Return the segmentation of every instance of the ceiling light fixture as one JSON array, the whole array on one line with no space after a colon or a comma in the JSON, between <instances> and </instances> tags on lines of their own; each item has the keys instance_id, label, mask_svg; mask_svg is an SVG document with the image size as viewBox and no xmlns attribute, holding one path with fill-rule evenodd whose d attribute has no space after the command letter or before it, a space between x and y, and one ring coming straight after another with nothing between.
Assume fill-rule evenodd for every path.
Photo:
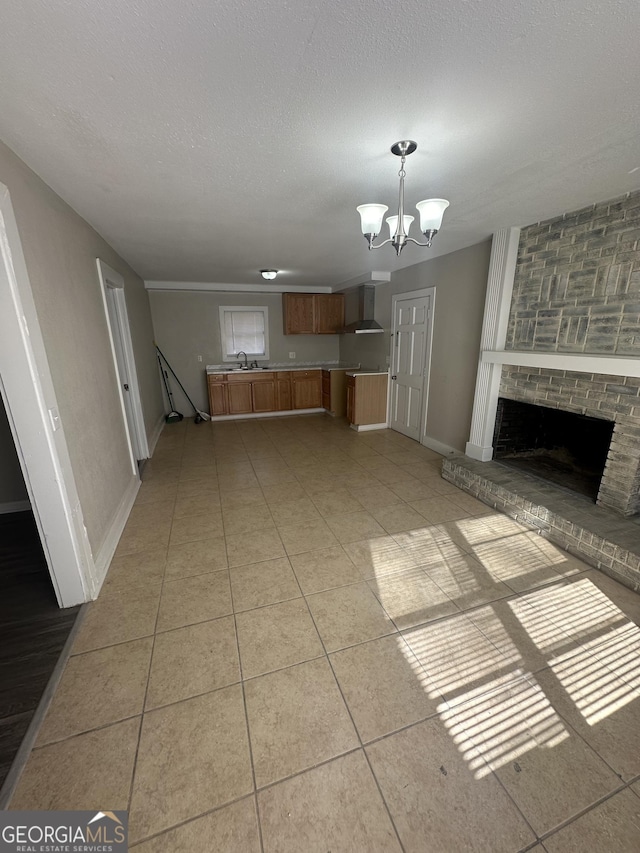
<instances>
[{"instance_id":1,"label":"ceiling light fixture","mask_svg":"<svg viewBox=\"0 0 640 853\"><path fill-rule=\"evenodd\" d=\"M417 142L410 140L395 142L390 149L393 154L401 158L398 211L397 216L391 216L386 219L390 232L390 238L374 246L373 241L381 231L383 218L388 209L387 205L377 204L364 204L356 208L360 214L362 232L366 239L370 250L380 248L388 243L392 244L398 257L408 241L424 247L431 247L433 238L440 228L444 212L449 205L446 199L429 199L418 202L416 207L420 215L420 230L427 239L427 243L421 243L408 235L410 225L414 221L414 217L404 213L404 181L406 173L404 167L406 158L417 149Z\"/></svg>"},{"instance_id":2,"label":"ceiling light fixture","mask_svg":"<svg viewBox=\"0 0 640 853\"><path fill-rule=\"evenodd\" d=\"M259 270L263 278L267 280L271 280L275 279L278 272L277 270L268 269Z\"/></svg>"}]
</instances>

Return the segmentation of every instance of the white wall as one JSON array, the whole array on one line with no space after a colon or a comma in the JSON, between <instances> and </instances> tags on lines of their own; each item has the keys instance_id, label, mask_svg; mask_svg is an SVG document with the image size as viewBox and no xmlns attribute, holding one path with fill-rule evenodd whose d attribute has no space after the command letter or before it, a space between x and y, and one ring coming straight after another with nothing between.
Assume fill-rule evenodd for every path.
<instances>
[{"instance_id":1,"label":"white wall","mask_svg":"<svg viewBox=\"0 0 640 853\"><path fill-rule=\"evenodd\" d=\"M95 259L99 257L124 276L125 293L140 383L147 435L151 435L163 412L161 397L154 371L153 333L147 295L142 280L93 229L11 151L0 143L0 179L9 189L51 372L87 533L94 555L98 553L108 535L132 477L131 467Z\"/></svg>"},{"instance_id":2,"label":"white wall","mask_svg":"<svg viewBox=\"0 0 640 853\"><path fill-rule=\"evenodd\" d=\"M462 452L469 436L484 307L491 241L486 242L408 267L392 274L391 283L376 286L375 318L383 327L386 333L378 335L345 335L341 337L341 361L359 361L365 367L387 369L386 357L390 354L391 316L391 297L396 294L435 286L435 314L426 434L430 438ZM355 294L349 293L346 305L347 323L356 318L357 303Z\"/></svg>"},{"instance_id":3,"label":"white wall","mask_svg":"<svg viewBox=\"0 0 640 853\"><path fill-rule=\"evenodd\" d=\"M282 295L276 294L150 291L150 299L154 329L158 345L165 355L198 408L208 411L205 370L206 364L222 364L219 318L220 305L268 306L269 311L270 363L293 363L339 361L339 335L283 335ZM171 380L176 406L184 415L193 413L176 383ZM289 360L289 352L295 352L295 360ZM202 356L202 362L197 362L198 355Z\"/></svg>"},{"instance_id":4,"label":"white wall","mask_svg":"<svg viewBox=\"0 0 640 853\"><path fill-rule=\"evenodd\" d=\"M20 502L28 501L27 491L10 429L4 404L0 396L0 512L3 512L3 506Z\"/></svg>"}]
</instances>

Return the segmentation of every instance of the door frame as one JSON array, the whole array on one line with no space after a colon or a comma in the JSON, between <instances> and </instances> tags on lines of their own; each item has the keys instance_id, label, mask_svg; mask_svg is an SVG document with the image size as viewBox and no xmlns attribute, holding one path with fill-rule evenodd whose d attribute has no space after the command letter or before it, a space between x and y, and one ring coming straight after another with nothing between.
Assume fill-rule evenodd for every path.
<instances>
[{"instance_id":1,"label":"door frame","mask_svg":"<svg viewBox=\"0 0 640 853\"><path fill-rule=\"evenodd\" d=\"M147 459L150 455L143 415L141 399L125 297L123 276L97 257L96 261L114 366L116 373L119 397L131 460L133 473L138 476L138 460ZM123 389L124 384L129 384L129 400L131 407L131 423L129 423ZM112 322L109 308L110 302L117 319L117 329ZM116 347L121 351L125 376L122 373Z\"/></svg>"},{"instance_id":2,"label":"door frame","mask_svg":"<svg viewBox=\"0 0 640 853\"><path fill-rule=\"evenodd\" d=\"M98 588L95 565L85 526L53 383L16 220L8 188L0 183L0 393L2 397L55 594L60 607L72 606L94 598Z\"/></svg>"},{"instance_id":3,"label":"door frame","mask_svg":"<svg viewBox=\"0 0 640 853\"><path fill-rule=\"evenodd\" d=\"M395 352L396 329L396 303L403 300L428 297L430 301L427 323L427 337L425 345L424 362L422 367L423 379L423 402L421 410L421 417L419 442L425 446L426 440L426 433L432 350L433 332L435 309L436 287L432 286L418 290L402 292L392 295L391 306L390 368L388 384L388 397L387 422L391 429L392 395L391 376L393 372Z\"/></svg>"}]
</instances>

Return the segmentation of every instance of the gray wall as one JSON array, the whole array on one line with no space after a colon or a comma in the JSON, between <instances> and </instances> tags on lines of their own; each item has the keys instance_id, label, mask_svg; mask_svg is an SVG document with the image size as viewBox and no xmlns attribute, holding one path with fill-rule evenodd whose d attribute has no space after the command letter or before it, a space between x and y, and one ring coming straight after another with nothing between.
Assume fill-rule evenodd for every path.
<instances>
[{"instance_id":1,"label":"gray wall","mask_svg":"<svg viewBox=\"0 0 640 853\"><path fill-rule=\"evenodd\" d=\"M462 452L469 437L479 351L491 242L486 242L405 268L393 274L391 283L376 286L376 318L386 331L380 335L345 335L341 337L341 361L359 361L365 367L386 369L390 348L391 318L391 296L432 286L436 288L434 326L426 435L431 438ZM351 321L357 311L356 296L350 293L346 304L347 322Z\"/></svg>"},{"instance_id":2,"label":"gray wall","mask_svg":"<svg viewBox=\"0 0 640 853\"><path fill-rule=\"evenodd\" d=\"M309 362L339 361L339 335L283 335L282 295L278 294L151 291L150 296L152 317L157 342L196 405L208 412L205 365L222 363L219 317L220 305L267 306L269 310L270 364L293 364ZM185 414L191 414L189 405L174 381L172 387L177 408ZM296 352L295 360L289 359L289 352ZM198 362L199 354L203 360Z\"/></svg>"},{"instance_id":3,"label":"gray wall","mask_svg":"<svg viewBox=\"0 0 640 853\"><path fill-rule=\"evenodd\" d=\"M3 401L0 396L0 513L4 504L28 500L28 497L14 442L10 429Z\"/></svg>"},{"instance_id":4,"label":"gray wall","mask_svg":"<svg viewBox=\"0 0 640 853\"><path fill-rule=\"evenodd\" d=\"M149 435L162 415L162 400L154 372L153 333L147 295L141 279L90 226L5 146L0 143L0 180L10 191L69 452L90 543L95 554L101 547L131 478L131 471L112 355L96 266L97 256L123 275L125 282L125 294L140 382L146 429Z\"/></svg>"}]
</instances>

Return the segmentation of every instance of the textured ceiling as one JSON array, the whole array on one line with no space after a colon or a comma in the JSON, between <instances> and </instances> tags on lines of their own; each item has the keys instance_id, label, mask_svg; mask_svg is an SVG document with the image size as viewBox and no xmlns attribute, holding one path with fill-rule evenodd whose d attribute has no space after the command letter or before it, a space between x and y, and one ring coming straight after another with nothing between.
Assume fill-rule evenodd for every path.
<instances>
[{"instance_id":1,"label":"textured ceiling","mask_svg":"<svg viewBox=\"0 0 640 853\"><path fill-rule=\"evenodd\" d=\"M639 0L249 0L107 0L4 0L0 33L0 137L148 279L232 282L258 282L258 268L275 267L288 273L282 283L333 286L369 271L398 268L391 247L368 253L354 206L373 200L396 206L398 160L387 151L396 139L415 138L420 148L407 161L407 204L435 195L452 201L432 250L405 248L400 267L480 241L499 227L529 223L640 187L638 37L640 18Z\"/></svg>"}]
</instances>

